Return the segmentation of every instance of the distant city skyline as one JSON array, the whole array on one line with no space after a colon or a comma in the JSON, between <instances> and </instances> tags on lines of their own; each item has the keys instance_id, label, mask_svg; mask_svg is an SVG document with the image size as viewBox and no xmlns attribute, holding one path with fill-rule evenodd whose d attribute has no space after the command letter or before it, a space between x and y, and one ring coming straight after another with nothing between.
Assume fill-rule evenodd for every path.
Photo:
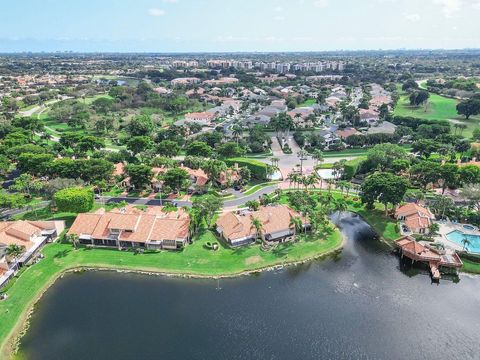
<instances>
[{"instance_id":1,"label":"distant city skyline","mask_svg":"<svg viewBox=\"0 0 480 360\"><path fill-rule=\"evenodd\" d=\"M480 48L480 26L478 20L480 16L480 0L260 0L229 1L225 0L92 0L72 1L50 0L23 0L0 4L0 52L44 52L64 51L87 52L254 52L419 49L447 49Z\"/></svg>"}]
</instances>

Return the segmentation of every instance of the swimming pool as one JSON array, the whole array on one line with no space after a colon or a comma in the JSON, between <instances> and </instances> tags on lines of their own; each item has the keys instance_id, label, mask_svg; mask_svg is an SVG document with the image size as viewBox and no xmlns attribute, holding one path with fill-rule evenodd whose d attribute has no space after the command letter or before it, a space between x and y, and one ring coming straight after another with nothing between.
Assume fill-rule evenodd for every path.
<instances>
[{"instance_id":1,"label":"swimming pool","mask_svg":"<svg viewBox=\"0 0 480 360\"><path fill-rule=\"evenodd\" d=\"M475 227L471 225L463 225L463 228L467 230L475 230Z\"/></svg>"},{"instance_id":2,"label":"swimming pool","mask_svg":"<svg viewBox=\"0 0 480 360\"><path fill-rule=\"evenodd\" d=\"M470 243L466 245L466 249L470 252L476 253L480 253L480 235L475 235L465 234L461 231L457 230L454 230L446 235L447 239L452 242L462 247L464 246L463 239L467 238Z\"/></svg>"}]
</instances>

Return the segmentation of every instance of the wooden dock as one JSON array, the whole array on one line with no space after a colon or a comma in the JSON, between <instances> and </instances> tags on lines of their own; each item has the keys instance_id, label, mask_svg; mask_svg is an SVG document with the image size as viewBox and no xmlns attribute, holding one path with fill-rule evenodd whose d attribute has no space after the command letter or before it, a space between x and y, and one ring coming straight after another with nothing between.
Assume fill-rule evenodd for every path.
<instances>
[{"instance_id":1,"label":"wooden dock","mask_svg":"<svg viewBox=\"0 0 480 360\"><path fill-rule=\"evenodd\" d=\"M395 244L400 251L402 257L405 256L415 262L416 261L422 262L428 264L433 279L438 281L441 277L441 267L458 269L462 267L463 263L457 253L453 250L449 252L444 250L439 250L427 245L422 244L418 242L412 237L408 236L405 236L395 241Z\"/></svg>"}]
</instances>

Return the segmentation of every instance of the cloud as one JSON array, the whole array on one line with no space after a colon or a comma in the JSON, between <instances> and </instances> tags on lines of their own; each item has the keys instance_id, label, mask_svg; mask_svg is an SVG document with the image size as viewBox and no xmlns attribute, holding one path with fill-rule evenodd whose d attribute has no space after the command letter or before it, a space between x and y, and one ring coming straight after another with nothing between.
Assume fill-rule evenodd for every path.
<instances>
[{"instance_id":1,"label":"cloud","mask_svg":"<svg viewBox=\"0 0 480 360\"><path fill-rule=\"evenodd\" d=\"M329 0L317 0L313 2L313 5L316 7L320 8L324 8L328 6L329 6Z\"/></svg>"},{"instance_id":2,"label":"cloud","mask_svg":"<svg viewBox=\"0 0 480 360\"><path fill-rule=\"evenodd\" d=\"M148 11L149 15L157 17L165 15L166 12L162 9L156 8L150 8Z\"/></svg>"},{"instance_id":3,"label":"cloud","mask_svg":"<svg viewBox=\"0 0 480 360\"><path fill-rule=\"evenodd\" d=\"M162 0L163 3L176 3L179 1L177 0Z\"/></svg>"},{"instance_id":4,"label":"cloud","mask_svg":"<svg viewBox=\"0 0 480 360\"><path fill-rule=\"evenodd\" d=\"M420 21L421 17L419 14L415 13L411 14L409 14L405 15L405 18L410 21L412 22L416 22Z\"/></svg>"},{"instance_id":5,"label":"cloud","mask_svg":"<svg viewBox=\"0 0 480 360\"><path fill-rule=\"evenodd\" d=\"M463 5L463 1L461 0L433 0L433 3L440 6L443 13L445 17L449 18L454 16L454 14L460 10L462 5Z\"/></svg>"}]
</instances>

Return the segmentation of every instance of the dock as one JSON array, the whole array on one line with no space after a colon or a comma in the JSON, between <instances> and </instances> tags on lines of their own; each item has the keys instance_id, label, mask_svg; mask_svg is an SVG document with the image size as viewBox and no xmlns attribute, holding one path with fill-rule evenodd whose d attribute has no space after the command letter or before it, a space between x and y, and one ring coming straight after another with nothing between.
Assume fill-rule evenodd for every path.
<instances>
[{"instance_id":1,"label":"dock","mask_svg":"<svg viewBox=\"0 0 480 360\"><path fill-rule=\"evenodd\" d=\"M432 278L433 279L438 281L441 277L441 268L457 269L461 268L463 264L459 256L454 250L440 250L433 247L426 243L417 242L412 236L405 236L395 241L396 246L399 250L402 257L405 256L413 261L423 262L429 266Z\"/></svg>"}]
</instances>

